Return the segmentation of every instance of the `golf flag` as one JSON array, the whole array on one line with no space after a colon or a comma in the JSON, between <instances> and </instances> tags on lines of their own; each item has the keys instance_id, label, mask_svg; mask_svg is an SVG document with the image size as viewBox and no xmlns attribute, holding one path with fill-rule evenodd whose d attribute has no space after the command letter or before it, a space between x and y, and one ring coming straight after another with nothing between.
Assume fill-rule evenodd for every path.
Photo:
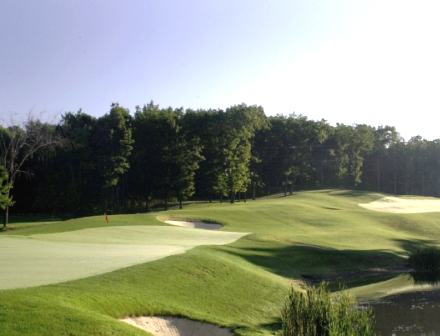
<instances>
[{"instance_id":1,"label":"golf flag","mask_svg":"<svg viewBox=\"0 0 440 336\"><path fill-rule=\"evenodd\" d=\"M106 213L105 218L106 222L109 223L109 220L107 215Z\"/></svg>"}]
</instances>

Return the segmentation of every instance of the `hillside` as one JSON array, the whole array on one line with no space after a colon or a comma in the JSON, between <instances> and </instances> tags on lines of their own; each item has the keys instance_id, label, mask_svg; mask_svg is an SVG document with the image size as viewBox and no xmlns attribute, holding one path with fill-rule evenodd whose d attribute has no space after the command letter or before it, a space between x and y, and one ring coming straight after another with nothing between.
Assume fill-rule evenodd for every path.
<instances>
[{"instance_id":1,"label":"hillside","mask_svg":"<svg viewBox=\"0 0 440 336\"><path fill-rule=\"evenodd\" d=\"M407 252L420 244L437 243L440 237L440 221L436 212L418 213L392 213L369 210L358 205L372 202L390 195L344 190L322 190L296 193L287 197L279 195L234 204L204 203L189 205L180 210L134 215L111 216L108 225L102 217L90 217L49 224L44 224L20 230L27 223L10 225L14 229L0 234L0 247L2 258L0 265L1 289L7 280L4 269L20 262L19 258L30 258L38 252L34 243L31 250L23 246L21 254L6 242L15 241L44 244L58 247L53 252L53 258L70 257L68 246L87 244L96 246L81 255L84 263L95 260L105 250L109 253L103 262L111 264L113 259L109 250L137 248L136 256L143 247L185 246L184 251L150 261L136 260L127 252L129 263L116 266L112 271L76 280L33 287L0 290L0 334L5 335L145 335L145 332L118 321L121 317L150 315L181 316L230 328L238 335L268 335L279 328L279 313L282 301L290 285L298 286L310 277L321 278L351 274L380 268L384 270L404 266ZM175 227L162 223L167 219L207 220L225 225L222 230L214 232ZM26 267L17 270L29 278L33 276ZM232 241L218 239L218 235L235 236ZM76 273L73 260L70 272Z\"/></svg>"}]
</instances>

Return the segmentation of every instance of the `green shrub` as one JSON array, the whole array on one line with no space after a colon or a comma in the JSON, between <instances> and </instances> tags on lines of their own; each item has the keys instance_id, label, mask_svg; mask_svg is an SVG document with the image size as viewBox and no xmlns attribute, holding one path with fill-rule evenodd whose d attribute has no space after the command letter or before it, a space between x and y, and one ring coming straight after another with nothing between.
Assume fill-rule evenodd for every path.
<instances>
[{"instance_id":1,"label":"green shrub","mask_svg":"<svg viewBox=\"0 0 440 336\"><path fill-rule=\"evenodd\" d=\"M333 300L328 292L326 283L322 283L319 287L315 287L307 288L305 292L295 291L292 287L288 296L286 297L282 311L282 336L367 336L374 335L373 330L374 317L372 311L368 309L357 309L357 300L345 291L340 291Z\"/></svg>"},{"instance_id":2,"label":"green shrub","mask_svg":"<svg viewBox=\"0 0 440 336\"><path fill-rule=\"evenodd\" d=\"M439 285L440 283L440 270L435 270L437 271L419 271L411 272L410 275L413 280L415 284L422 285L428 284L429 285Z\"/></svg>"},{"instance_id":3,"label":"green shrub","mask_svg":"<svg viewBox=\"0 0 440 336\"><path fill-rule=\"evenodd\" d=\"M424 248L418 249L410 253L408 261L409 265L418 271L436 271L440 270L440 249L436 247L428 247Z\"/></svg>"}]
</instances>

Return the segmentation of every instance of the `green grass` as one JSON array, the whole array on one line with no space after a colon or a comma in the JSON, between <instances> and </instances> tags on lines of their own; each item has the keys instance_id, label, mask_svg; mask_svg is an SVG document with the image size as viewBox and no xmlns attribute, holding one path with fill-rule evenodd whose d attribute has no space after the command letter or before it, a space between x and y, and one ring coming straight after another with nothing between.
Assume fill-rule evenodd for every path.
<instances>
[{"instance_id":1,"label":"green grass","mask_svg":"<svg viewBox=\"0 0 440 336\"><path fill-rule=\"evenodd\" d=\"M42 226L55 223L62 221L62 219L48 215L32 215L13 215L8 217L8 225L6 230L17 230L29 228L29 227ZM3 220L0 225L0 232L4 231Z\"/></svg>"},{"instance_id":2,"label":"green grass","mask_svg":"<svg viewBox=\"0 0 440 336\"><path fill-rule=\"evenodd\" d=\"M174 242L174 246L185 246L191 239L202 240L208 238L153 233L158 226L183 232L200 231L169 226L157 220L157 215L162 219L205 219L223 224L224 228L219 233L228 232L251 233L234 242L226 245L197 246L185 252L149 262L134 263L107 273L62 283L23 289L0 290L0 335L146 335L142 331L118 321L122 316L167 315L183 316L231 328L239 335L269 335L281 328L280 312L283 300L291 284L298 285L302 279L301 274L330 275L353 270L404 265L409 251L423 245L436 243L440 238L440 220L437 213L413 214L395 214L375 212L359 207L358 203L368 203L386 195L381 194L338 190L299 192L289 197L274 196L236 204L202 203L188 206L183 209L139 215L110 216L110 223L106 224L103 216L84 218L0 233L0 253L4 241L37 242L41 244L59 244L61 249L72 244L104 245L110 241L112 247L143 245L167 245L165 241ZM149 236L141 236L138 231L152 229ZM3 256L0 265L0 275L6 262ZM101 235L107 230L107 240ZM112 263L112 256L105 262Z\"/></svg>"},{"instance_id":3,"label":"green grass","mask_svg":"<svg viewBox=\"0 0 440 336\"><path fill-rule=\"evenodd\" d=\"M408 274L402 274L392 278L388 280L370 284L354 288L350 290L351 293L361 300L379 299L388 296L401 293L426 290L427 287L415 285L413 278Z\"/></svg>"},{"instance_id":4,"label":"green grass","mask_svg":"<svg viewBox=\"0 0 440 336\"><path fill-rule=\"evenodd\" d=\"M205 230L192 230L187 228L159 226L114 226L102 228L93 228L59 233L39 234L23 236L11 236L0 237L0 252L3 259L0 276L0 289L7 289L29 287L74 280L105 273L130 266L163 258L172 255L182 253L196 246L203 245L216 245L229 244L242 237L245 233L221 232L216 232Z\"/></svg>"}]
</instances>

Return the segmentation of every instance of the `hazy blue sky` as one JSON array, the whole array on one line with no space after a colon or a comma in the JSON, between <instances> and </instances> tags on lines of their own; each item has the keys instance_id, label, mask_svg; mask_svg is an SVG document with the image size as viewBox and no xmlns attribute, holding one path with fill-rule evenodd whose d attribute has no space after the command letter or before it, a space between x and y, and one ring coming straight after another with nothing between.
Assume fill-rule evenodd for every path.
<instances>
[{"instance_id":1,"label":"hazy blue sky","mask_svg":"<svg viewBox=\"0 0 440 336\"><path fill-rule=\"evenodd\" d=\"M440 137L440 1L336 0L286 0L282 1L236 0L174 0L100 0L0 0L0 119L8 119L10 115L44 111L51 113L80 110L95 116L101 116L108 112L112 102L118 102L133 112L136 106L153 101L163 107L208 108L222 108L241 103L262 105L267 115L301 113L312 119L325 119L332 123L365 123L373 126L392 125L408 140L411 136L420 135L430 140Z\"/></svg>"}]
</instances>

